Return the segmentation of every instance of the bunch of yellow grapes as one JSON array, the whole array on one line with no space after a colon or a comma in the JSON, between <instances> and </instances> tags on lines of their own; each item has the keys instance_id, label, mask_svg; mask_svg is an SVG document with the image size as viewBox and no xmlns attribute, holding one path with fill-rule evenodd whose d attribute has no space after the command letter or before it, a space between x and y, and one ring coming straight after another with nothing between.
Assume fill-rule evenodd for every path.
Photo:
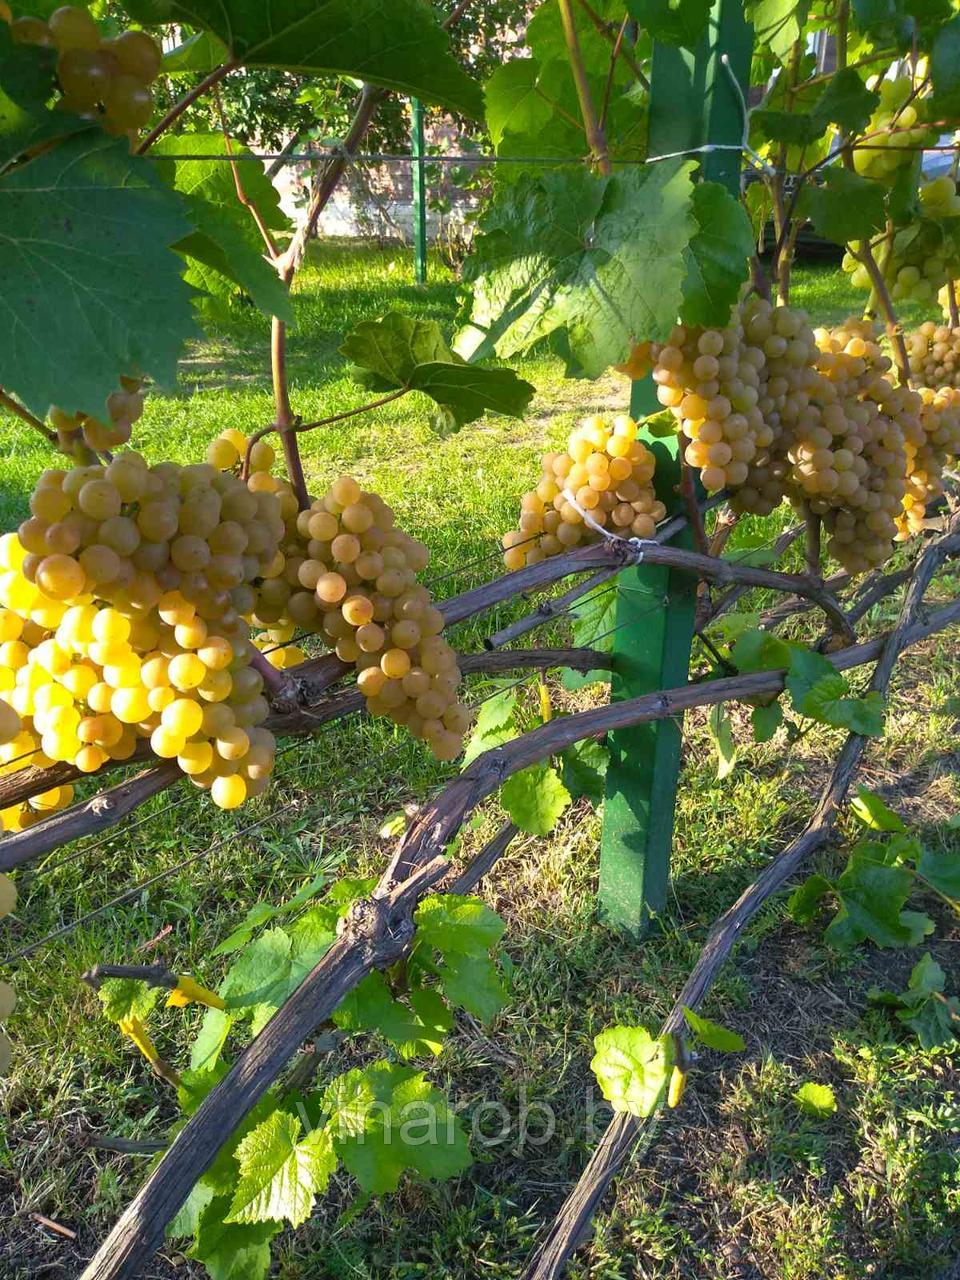
<instances>
[{"instance_id":1,"label":"bunch of yellow grapes","mask_svg":"<svg viewBox=\"0 0 960 1280\"><path fill-rule=\"evenodd\" d=\"M937 389L922 387L919 392L921 403L918 425L907 436L905 444L907 464L903 513L897 519L897 539L902 541L923 531L927 505L943 493L943 470L948 461L960 455L960 390L950 386Z\"/></svg>"},{"instance_id":2,"label":"bunch of yellow grapes","mask_svg":"<svg viewBox=\"0 0 960 1280\"><path fill-rule=\"evenodd\" d=\"M428 590L416 580L429 562L428 548L396 527L394 511L377 495L363 490L353 478L344 475L307 509L300 512L289 484L273 476L274 450L262 441L250 448L248 486L258 494L268 493L281 503L285 521L278 554L257 583L250 622L263 633L254 642L270 651L267 659L281 669L295 664L303 654L288 643L298 630L319 635L342 660L357 667L359 686L370 712L404 725L442 760L453 760L461 753L464 734L472 721L470 711L458 698L461 676L454 651L442 635L443 619ZM246 440L237 433L227 432L211 444L207 457L211 464L234 469L249 450Z\"/></svg>"},{"instance_id":3,"label":"bunch of yellow grapes","mask_svg":"<svg viewBox=\"0 0 960 1280\"><path fill-rule=\"evenodd\" d=\"M929 119L929 100L916 91L924 82L925 72L921 72L918 65L916 84L913 76L906 75L893 79L872 77L867 86L879 92L880 102L864 130L864 143L853 150L853 165L858 174L892 185L900 169L912 165L916 149L935 142L939 133L925 122Z\"/></svg>"},{"instance_id":4,"label":"bunch of yellow grapes","mask_svg":"<svg viewBox=\"0 0 960 1280\"><path fill-rule=\"evenodd\" d=\"M276 568L285 525L280 501L272 492L252 492L240 478L205 463L188 467L164 462L151 467L131 450L120 454L107 465L44 472L31 498L31 515L15 534L0 539L0 660L4 669L0 694L24 721L20 739L2 750L11 754L6 767L36 747L31 764L67 761L86 773L133 754L138 739L148 739L156 755L173 760L223 808L233 808L264 789L273 764L274 739L262 726L268 712L261 675L249 665L253 652L247 620L256 602L255 584ZM3 816L9 830L30 824L40 812L69 803L70 789L62 788Z\"/></svg>"},{"instance_id":5,"label":"bunch of yellow grapes","mask_svg":"<svg viewBox=\"0 0 960 1280\"><path fill-rule=\"evenodd\" d=\"M0 18L9 23L14 42L55 48L58 55L56 71L64 110L98 121L108 133L129 136L133 142L152 114L154 107L152 86L160 74L163 52L156 41L141 30L128 30L113 38L103 39L94 19L85 7L66 5L56 8L47 20L31 16L13 17L5 0L0 0Z\"/></svg>"},{"instance_id":6,"label":"bunch of yellow grapes","mask_svg":"<svg viewBox=\"0 0 960 1280\"><path fill-rule=\"evenodd\" d=\"M948 324L938 325L932 321L927 321L905 336L911 375L915 383L934 390L944 387L960 387L960 328L953 328Z\"/></svg>"},{"instance_id":7,"label":"bunch of yellow grapes","mask_svg":"<svg viewBox=\"0 0 960 1280\"><path fill-rule=\"evenodd\" d=\"M142 415L144 404L142 385L138 379L122 377L121 388L108 398L107 405L109 422L82 414L70 414L56 406L51 407L49 417L57 435L58 448L69 456L83 457L80 445L97 452L112 450L129 442L133 426Z\"/></svg>"},{"instance_id":8,"label":"bunch of yellow grapes","mask_svg":"<svg viewBox=\"0 0 960 1280\"><path fill-rule=\"evenodd\" d=\"M541 479L536 488L523 495L518 529L503 537L504 563L509 570L538 562L579 545L598 541L602 536L594 526L598 525L613 536L650 538L667 511L654 492L655 455L638 439L638 425L624 414L609 421L600 416L589 417L570 433L566 452L543 454Z\"/></svg>"}]
</instances>

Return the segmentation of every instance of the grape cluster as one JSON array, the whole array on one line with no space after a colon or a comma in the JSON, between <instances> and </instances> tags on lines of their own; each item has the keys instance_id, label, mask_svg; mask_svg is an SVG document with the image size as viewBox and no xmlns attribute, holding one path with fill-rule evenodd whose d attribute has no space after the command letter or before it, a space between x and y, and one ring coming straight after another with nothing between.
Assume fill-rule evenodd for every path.
<instances>
[{"instance_id":1,"label":"grape cluster","mask_svg":"<svg viewBox=\"0 0 960 1280\"><path fill-rule=\"evenodd\" d=\"M914 96L914 79L908 75L892 79L874 77L868 86L880 94L880 103L870 119L864 132L871 135L862 147L855 147L853 154L854 169L861 175L892 185L900 169L913 164L915 150L936 141L937 131L928 126L928 102L923 96Z\"/></svg>"},{"instance_id":2,"label":"grape cluster","mask_svg":"<svg viewBox=\"0 0 960 1280\"><path fill-rule=\"evenodd\" d=\"M897 231L891 244L877 251L878 264L894 301L912 300L923 303L932 303L947 281L960 273L960 257L956 240L944 228L940 222L926 215L911 222L909 226ZM849 274L854 287L867 291L872 290L872 281L866 268L854 255L862 250L861 242L853 241L842 259L841 268Z\"/></svg>"},{"instance_id":3,"label":"grape cluster","mask_svg":"<svg viewBox=\"0 0 960 1280\"><path fill-rule=\"evenodd\" d=\"M960 456L960 390L950 386L937 389L922 387L919 393L921 405L918 423L906 438L906 480L902 514L897 519L897 540L904 540L922 531L927 505L943 493L942 475L946 460Z\"/></svg>"},{"instance_id":4,"label":"grape cluster","mask_svg":"<svg viewBox=\"0 0 960 1280\"><path fill-rule=\"evenodd\" d=\"M84 457L83 446L97 454L112 450L129 442L133 426L143 414L144 398L141 380L122 377L121 388L108 398L107 407L109 422L82 414L70 414L56 406L52 406L49 413L50 421L56 431L59 450L69 456Z\"/></svg>"},{"instance_id":5,"label":"grape cluster","mask_svg":"<svg viewBox=\"0 0 960 1280\"><path fill-rule=\"evenodd\" d=\"M40 747L31 764L70 761L83 772L93 772L110 759L127 760L144 737L158 756L171 759L222 807L231 809L264 789L273 764L274 742L262 725L268 713L262 678L252 666L247 616L256 604L254 584L276 567L284 524L280 503L271 492L251 492L240 478L208 465L147 464L139 454L125 450L107 465L44 472L31 498L31 514L16 533L0 540L0 604L3 608L2 694L25 722L17 753ZM41 813L70 802L69 788L60 788L3 817L8 830L28 825Z\"/></svg>"},{"instance_id":6,"label":"grape cluster","mask_svg":"<svg viewBox=\"0 0 960 1280\"><path fill-rule=\"evenodd\" d=\"M584 515L614 536L650 538L667 511L653 489L655 457L637 438L638 426L629 416L617 416L611 423L598 415L588 418L570 434L566 452L543 454L541 483L522 497L518 530L508 532L503 539L505 565L510 570L538 562L579 545L598 541L602 535L584 520Z\"/></svg>"},{"instance_id":7,"label":"grape cluster","mask_svg":"<svg viewBox=\"0 0 960 1280\"><path fill-rule=\"evenodd\" d=\"M109 134L129 136L133 143L153 112L152 86L161 71L162 50L156 41L141 30L128 30L113 38L103 39L96 22L85 7L65 5L55 9L47 21L31 16L12 18L8 5L1 3L0 16L10 24L11 36L15 42L54 48L57 52L57 76L61 91L63 109L83 117L97 120Z\"/></svg>"},{"instance_id":8,"label":"grape cluster","mask_svg":"<svg viewBox=\"0 0 960 1280\"><path fill-rule=\"evenodd\" d=\"M910 371L914 382L924 387L936 390L943 387L960 387L960 328L953 329L949 324L938 325L928 320L917 329L905 335Z\"/></svg>"},{"instance_id":9,"label":"grape cluster","mask_svg":"<svg viewBox=\"0 0 960 1280\"><path fill-rule=\"evenodd\" d=\"M441 760L454 760L462 751L463 737L471 722L470 710L457 699L461 676L454 651L442 635L443 617L417 576L428 564L429 552L423 544L397 528L393 510L377 495L363 490L353 478L344 475L307 509L300 512L289 485L273 476L274 450L262 440L250 449L249 489L280 501L284 524L276 557L257 584L249 621L262 632L258 644L273 651L267 657L280 669L296 664L303 654L287 643L298 630L319 634L340 659L356 667L358 684L370 712L404 725ZM233 467L247 452L247 442L228 433L213 442L207 456L214 466Z\"/></svg>"},{"instance_id":10,"label":"grape cluster","mask_svg":"<svg viewBox=\"0 0 960 1280\"><path fill-rule=\"evenodd\" d=\"M0 874L0 918L7 916L15 909L17 894L14 884L6 875ZM0 982L0 1023L6 1022L16 1006L16 997L13 988L5 982ZM0 1028L0 1078L9 1072L12 1059L12 1045L6 1033Z\"/></svg>"}]
</instances>

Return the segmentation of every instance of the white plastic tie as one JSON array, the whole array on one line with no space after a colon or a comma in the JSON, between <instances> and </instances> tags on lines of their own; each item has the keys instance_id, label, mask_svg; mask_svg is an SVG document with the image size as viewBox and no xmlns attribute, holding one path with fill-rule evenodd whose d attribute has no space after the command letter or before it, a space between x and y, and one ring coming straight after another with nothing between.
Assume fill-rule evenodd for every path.
<instances>
[{"instance_id":1,"label":"white plastic tie","mask_svg":"<svg viewBox=\"0 0 960 1280\"><path fill-rule=\"evenodd\" d=\"M563 498L570 504L583 520L585 525L600 535L604 540L620 545L627 544L637 549L636 565L642 563L644 556L644 549L649 546L659 546L655 539L647 539L635 537L628 539L612 533L594 519L578 502L568 488L562 491Z\"/></svg>"}]
</instances>

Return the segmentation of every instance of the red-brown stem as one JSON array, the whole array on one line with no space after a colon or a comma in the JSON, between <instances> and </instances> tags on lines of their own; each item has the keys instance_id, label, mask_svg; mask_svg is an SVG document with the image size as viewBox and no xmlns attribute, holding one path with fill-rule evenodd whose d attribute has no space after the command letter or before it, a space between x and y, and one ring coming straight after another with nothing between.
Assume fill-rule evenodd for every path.
<instances>
[{"instance_id":1,"label":"red-brown stem","mask_svg":"<svg viewBox=\"0 0 960 1280\"><path fill-rule=\"evenodd\" d=\"M271 362L276 418L272 428L279 432L288 477L301 511L311 506L295 431L296 419L290 403L286 358L286 324L275 315L271 321ZM292 270L286 283L292 279Z\"/></svg>"},{"instance_id":2,"label":"red-brown stem","mask_svg":"<svg viewBox=\"0 0 960 1280\"><path fill-rule=\"evenodd\" d=\"M578 0L578 4L600 35L612 43L615 39L612 28L586 0ZM627 64L635 77L644 89L649 91L650 86L649 81L634 57L622 48L620 55Z\"/></svg>"},{"instance_id":3,"label":"red-brown stem","mask_svg":"<svg viewBox=\"0 0 960 1280\"><path fill-rule=\"evenodd\" d=\"M955 329L960 327L960 312L958 312L958 305L956 291L956 282L952 279L947 282L947 293L949 314L951 326Z\"/></svg>"},{"instance_id":4,"label":"red-brown stem","mask_svg":"<svg viewBox=\"0 0 960 1280\"><path fill-rule=\"evenodd\" d=\"M137 155L143 155L162 136L191 105L238 67L239 63L231 59L214 69L196 86L175 104L170 109L138 146Z\"/></svg>"},{"instance_id":5,"label":"red-brown stem","mask_svg":"<svg viewBox=\"0 0 960 1280\"><path fill-rule=\"evenodd\" d=\"M594 160L601 173L605 175L612 173L604 132L598 119L583 59L570 0L558 0L565 40L586 136Z\"/></svg>"},{"instance_id":6,"label":"red-brown stem","mask_svg":"<svg viewBox=\"0 0 960 1280\"><path fill-rule=\"evenodd\" d=\"M261 675L264 685L271 697L283 694L287 683L282 672L273 666L262 652L255 647L251 645L250 658L250 666Z\"/></svg>"},{"instance_id":7,"label":"red-brown stem","mask_svg":"<svg viewBox=\"0 0 960 1280\"><path fill-rule=\"evenodd\" d=\"M629 12L624 17L611 52L609 69L605 86L599 121L601 131L605 130L607 118L615 76L617 62L621 52L624 38L630 19Z\"/></svg>"},{"instance_id":8,"label":"red-brown stem","mask_svg":"<svg viewBox=\"0 0 960 1280\"><path fill-rule=\"evenodd\" d=\"M42 434L49 443L56 447L58 443L58 438L55 432L46 427L44 423L2 389L0 387L0 405Z\"/></svg>"},{"instance_id":9,"label":"red-brown stem","mask_svg":"<svg viewBox=\"0 0 960 1280\"><path fill-rule=\"evenodd\" d=\"M821 517L811 511L809 503L804 502L803 509L805 524L805 555L807 572L815 581L821 581Z\"/></svg>"},{"instance_id":10,"label":"red-brown stem","mask_svg":"<svg viewBox=\"0 0 960 1280\"><path fill-rule=\"evenodd\" d=\"M227 127L219 86L215 86L213 92L214 99L220 121L226 152L229 157L238 200L250 213L260 233L271 259L275 261L280 255L270 230L267 226L256 204L248 197L243 186L236 160L233 154L233 146Z\"/></svg>"}]
</instances>

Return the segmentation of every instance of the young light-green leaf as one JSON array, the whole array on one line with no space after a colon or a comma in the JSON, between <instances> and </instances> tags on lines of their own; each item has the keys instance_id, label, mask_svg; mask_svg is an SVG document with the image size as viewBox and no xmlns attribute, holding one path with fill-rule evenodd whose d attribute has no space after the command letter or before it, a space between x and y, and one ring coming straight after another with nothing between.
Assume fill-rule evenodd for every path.
<instances>
[{"instance_id":1,"label":"young light-green leaf","mask_svg":"<svg viewBox=\"0 0 960 1280\"><path fill-rule=\"evenodd\" d=\"M807 1082L794 1092L793 1096L802 1111L822 1119L835 1112L837 1107L835 1095L832 1087L814 1082Z\"/></svg>"},{"instance_id":2,"label":"young light-green leaf","mask_svg":"<svg viewBox=\"0 0 960 1280\"><path fill-rule=\"evenodd\" d=\"M857 796L850 803L850 809L860 822L871 829L886 832L906 832L906 826L897 814L887 807L880 797L863 786L859 786Z\"/></svg>"},{"instance_id":3,"label":"young light-green leaf","mask_svg":"<svg viewBox=\"0 0 960 1280\"><path fill-rule=\"evenodd\" d=\"M300 1141L301 1121L287 1112L278 1110L247 1134L237 1149L236 1156L239 1166L239 1180L226 1222L255 1223L286 1220L296 1227L309 1218L317 1194L322 1193L338 1163L330 1135L326 1129L314 1129Z\"/></svg>"},{"instance_id":4,"label":"young light-green leaf","mask_svg":"<svg viewBox=\"0 0 960 1280\"><path fill-rule=\"evenodd\" d=\"M732 731L732 727L729 716L724 705L720 703L710 708L708 719L709 730L717 749L718 755L717 778L722 781L735 769L737 750Z\"/></svg>"},{"instance_id":5,"label":"young light-green leaf","mask_svg":"<svg viewBox=\"0 0 960 1280\"><path fill-rule=\"evenodd\" d=\"M445 955L449 953L483 956L500 941L505 927L502 919L479 898L437 894L425 897L416 910L414 920L419 938Z\"/></svg>"},{"instance_id":6,"label":"young light-green leaf","mask_svg":"<svg viewBox=\"0 0 960 1280\"><path fill-rule=\"evenodd\" d=\"M700 1015L685 1005L683 1011L684 1017L691 1030L706 1047L721 1052L742 1052L746 1047L744 1039L737 1033Z\"/></svg>"},{"instance_id":7,"label":"young light-green leaf","mask_svg":"<svg viewBox=\"0 0 960 1280\"><path fill-rule=\"evenodd\" d=\"M534 835L545 836L553 830L561 815L571 802L571 798L558 773L552 766L543 763L531 766L512 775L501 788L500 799L512 822L521 830Z\"/></svg>"},{"instance_id":8,"label":"young light-green leaf","mask_svg":"<svg viewBox=\"0 0 960 1280\"><path fill-rule=\"evenodd\" d=\"M674 1057L673 1041L671 1036L655 1038L642 1026L616 1026L599 1034L594 1041L596 1052L590 1066L604 1095L617 1112L626 1112L641 1117L650 1115L655 1109L663 1095L672 1069Z\"/></svg>"},{"instance_id":9,"label":"young light-green leaf","mask_svg":"<svg viewBox=\"0 0 960 1280\"><path fill-rule=\"evenodd\" d=\"M115 1022L132 1017L145 1020L159 1001L162 991L139 980L110 978L103 981L98 988L97 995L103 1007L103 1013L111 1021Z\"/></svg>"}]
</instances>

